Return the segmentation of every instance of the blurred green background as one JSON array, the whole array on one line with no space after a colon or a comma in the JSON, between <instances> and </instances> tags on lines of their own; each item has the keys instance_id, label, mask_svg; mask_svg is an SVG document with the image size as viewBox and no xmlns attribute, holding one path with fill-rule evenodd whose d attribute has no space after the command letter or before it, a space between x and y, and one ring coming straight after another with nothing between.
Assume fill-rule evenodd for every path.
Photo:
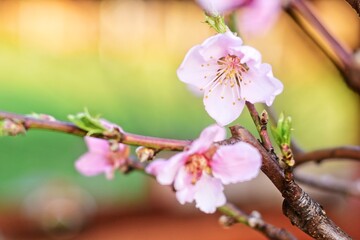
<instances>
[{"instance_id":1,"label":"blurred green background","mask_svg":"<svg viewBox=\"0 0 360 240\"><path fill-rule=\"evenodd\" d=\"M188 49L214 33L203 22L203 13L190 1L11 1L0 1L0 110L24 114L33 112L49 114L60 120L67 120L67 115L82 111L86 106L92 114L100 114L105 118L121 126L126 132L169 138L194 139L202 129L213 122L203 108L202 99L195 96L177 79L176 70ZM276 76L285 83L284 92L275 100L275 108L293 117L294 125L294 136L300 145L307 149L359 143L359 98L346 87L337 71L330 62L287 16L282 14L277 25L266 35L256 38L245 38L245 42L258 48L263 54L264 61L272 64ZM114 181L108 181L102 176L88 178L81 175L74 169L74 161L87 150L82 139L69 135L35 130L27 132L26 136L0 138L0 207L21 203L26 196L37 188L59 180L80 186L88 191L102 204L116 204L143 200L147 195L147 180L137 172L124 177L118 173ZM324 1L317 1L316 6L324 21L346 46L353 49L359 47L359 22L352 10L336 1L328 4ZM236 122L254 130L246 111Z\"/></svg>"}]
</instances>

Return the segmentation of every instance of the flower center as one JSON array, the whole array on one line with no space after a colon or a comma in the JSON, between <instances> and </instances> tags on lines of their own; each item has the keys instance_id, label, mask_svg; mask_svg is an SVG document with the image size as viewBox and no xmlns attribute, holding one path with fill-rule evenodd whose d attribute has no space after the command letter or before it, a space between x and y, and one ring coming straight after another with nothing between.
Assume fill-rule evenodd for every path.
<instances>
[{"instance_id":1,"label":"flower center","mask_svg":"<svg viewBox=\"0 0 360 240\"><path fill-rule=\"evenodd\" d=\"M240 83L242 80L242 73L247 72L249 69L245 62L243 65L240 61L240 58L234 55L228 55L224 57L221 57L217 62L220 68L217 71L216 78L214 79L218 78L220 81L224 81L229 83L232 88L236 83L240 88Z\"/></svg>"},{"instance_id":2,"label":"flower center","mask_svg":"<svg viewBox=\"0 0 360 240\"><path fill-rule=\"evenodd\" d=\"M224 56L220 58L215 62L214 60L207 64L206 65L208 67L212 67L210 66L216 67L216 73L212 80L205 85L201 90L208 88L208 94L204 96L206 99L210 95L213 90L218 87L221 87L221 99L224 99L224 95L226 88L230 87L234 106L236 104L236 100L239 101L241 100L241 94L240 89L242 84L246 85L248 83L243 82L243 74L249 71L249 68L246 63L241 63L240 57L233 55L227 54L229 55ZM204 79L206 79L210 76L206 75L205 74ZM210 69L211 73L215 71ZM214 59L211 56L210 59ZM204 67L205 65L201 65ZM250 81L247 82L250 83Z\"/></svg>"},{"instance_id":3,"label":"flower center","mask_svg":"<svg viewBox=\"0 0 360 240\"><path fill-rule=\"evenodd\" d=\"M109 163L115 168L117 168L121 166L121 165L126 163L127 158L129 154L129 150L127 147L124 149L118 149L114 151L109 151L106 156Z\"/></svg>"},{"instance_id":4,"label":"flower center","mask_svg":"<svg viewBox=\"0 0 360 240\"><path fill-rule=\"evenodd\" d=\"M192 175L192 184L194 184L199 180L202 175L203 171L205 171L210 174L211 173L211 169L209 165L209 161L207 157L205 155L201 154L192 154L187 160L185 164L185 167L188 172Z\"/></svg>"}]
</instances>

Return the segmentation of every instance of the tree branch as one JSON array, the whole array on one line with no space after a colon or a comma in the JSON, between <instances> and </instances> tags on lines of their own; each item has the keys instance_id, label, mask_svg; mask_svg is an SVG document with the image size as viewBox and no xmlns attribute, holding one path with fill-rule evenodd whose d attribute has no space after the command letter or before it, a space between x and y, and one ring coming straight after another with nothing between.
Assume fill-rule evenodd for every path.
<instances>
[{"instance_id":1,"label":"tree branch","mask_svg":"<svg viewBox=\"0 0 360 240\"><path fill-rule=\"evenodd\" d=\"M256 126L261 139L262 144L264 147L272 157L274 159L279 163L279 159L275 152L273 147L269 136L267 130L268 115L266 111L263 111L261 119L255 107L252 103L246 101L246 105L249 110L251 116ZM293 178L292 169L293 171L293 165L290 166L285 158L285 154L283 154L283 158L280 160L284 163L284 167L283 172L284 170L285 178L290 182ZM291 149L288 148L289 153L288 151L290 157L293 161L292 156ZM266 115L265 119L264 120L264 115Z\"/></svg>"},{"instance_id":2,"label":"tree branch","mask_svg":"<svg viewBox=\"0 0 360 240\"><path fill-rule=\"evenodd\" d=\"M350 181L343 180L337 179L329 175L320 176L318 177L305 174L301 174L296 172L295 175L295 179L299 182L308 186L315 188L333 193L337 193L342 195L356 197L360 197L360 180Z\"/></svg>"},{"instance_id":3,"label":"tree branch","mask_svg":"<svg viewBox=\"0 0 360 240\"><path fill-rule=\"evenodd\" d=\"M190 144L191 141L185 140L178 140L161 138L144 136L128 133L121 131L119 140L119 135L106 135L108 136L100 135L92 135L92 137L95 137L107 139L114 139L125 144L133 145L138 146L143 146L160 150L165 150L180 151ZM86 136L87 132L81 129L72 123L59 121L53 121L43 120L17 114L4 112L0 112L0 120L6 119L10 119L15 120L21 123L27 129L41 129L55 131L59 132L68 133L79 136Z\"/></svg>"},{"instance_id":4,"label":"tree branch","mask_svg":"<svg viewBox=\"0 0 360 240\"><path fill-rule=\"evenodd\" d=\"M320 163L325 160L337 159L360 160L360 146L347 146L339 147L317 150L310 152L305 152L295 144L294 146L294 139L292 139L291 144L293 151L295 155L296 163L295 167L299 166L305 163L312 162ZM352 182L336 179L330 176L315 177L315 176L306 175L295 173L295 179L299 182L312 187L331 192L349 196L360 197L360 181ZM277 123L277 118L272 107L265 106L270 118L273 122Z\"/></svg>"},{"instance_id":5,"label":"tree branch","mask_svg":"<svg viewBox=\"0 0 360 240\"><path fill-rule=\"evenodd\" d=\"M354 55L343 47L337 39L332 35L329 32L319 20L313 12L307 5L303 0L289 0L284 7L288 14L310 38L321 50L334 64L341 73L346 84L354 91L360 95L360 63L356 59ZM335 59L333 55L329 53L327 49L319 43L319 42L313 34L297 16L296 12L298 13L309 22L314 29L324 38L335 54L339 59L340 63Z\"/></svg>"},{"instance_id":6,"label":"tree branch","mask_svg":"<svg viewBox=\"0 0 360 240\"><path fill-rule=\"evenodd\" d=\"M13 120L23 125L27 129L41 129L67 133L79 136L86 136L87 132L83 130L71 123L67 122L43 120L17 114L4 112L0 112L0 120L8 119ZM265 222L259 219L252 225L248 223L251 218L252 217L247 215L230 203L218 208L218 211L221 212L227 216L232 218L237 222L242 223L262 233L270 239L287 240L292 240L296 239L292 234L283 229L276 228L276 227ZM190 141L186 141L170 139L156 138L122 132L120 132L122 138L118 139L118 136L111 136L97 135L93 137L104 139L115 139L125 144L148 147L158 149L175 150L183 150L186 146L190 144ZM133 159L129 159L125 173L135 170L144 171L146 164L145 164Z\"/></svg>"},{"instance_id":7,"label":"tree branch","mask_svg":"<svg viewBox=\"0 0 360 240\"><path fill-rule=\"evenodd\" d=\"M238 126L230 127L232 137L218 143L225 145L234 144L240 141L246 142L258 149L263 159L262 170L281 193L284 198L283 207L284 214L298 227L303 231L316 239L350 239L350 237L331 221L326 215L319 204L313 200L292 180L286 179L283 171L278 164L276 155L268 152L251 133L242 127ZM80 129L72 124L65 122L42 120L15 114L0 112L0 119L11 119L22 123L28 129L45 129L68 133L80 136L84 136L87 132ZM121 132L121 139L113 137L120 142L132 145L143 145L147 147L174 150L183 150L191 141L176 140L148 137ZM100 138L109 139L109 136L95 136ZM141 165L136 165L135 168L141 168ZM153 140L156 144L152 143Z\"/></svg>"},{"instance_id":8,"label":"tree branch","mask_svg":"<svg viewBox=\"0 0 360 240\"><path fill-rule=\"evenodd\" d=\"M223 142L223 144L233 144L238 141L243 141L248 143L257 148L262 156L263 160L262 170L273 183L281 193L284 199L283 204L283 212L291 221L296 226L309 235L316 239L332 239L336 240L343 239L352 239L332 221L327 216L320 204L315 201L293 181L288 181L282 170L277 163L276 159L273 159L271 154L260 144L254 136L244 128L239 126L235 126L230 128L233 137Z\"/></svg>"},{"instance_id":9,"label":"tree branch","mask_svg":"<svg viewBox=\"0 0 360 240\"><path fill-rule=\"evenodd\" d=\"M343 147L339 147L317 150L309 152L304 152L296 154L295 155L296 163L295 167L297 167L305 163L312 162L320 163L325 160L334 159L344 159L355 160L360 161L360 146L341 146Z\"/></svg>"},{"instance_id":10,"label":"tree branch","mask_svg":"<svg viewBox=\"0 0 360 240\"><path fill-rule=\"evenodd\" d=\"M351 6L357 13L360 18L360 0L346 0L347 3L351 5Z\"/></svg>"}]
</instances>

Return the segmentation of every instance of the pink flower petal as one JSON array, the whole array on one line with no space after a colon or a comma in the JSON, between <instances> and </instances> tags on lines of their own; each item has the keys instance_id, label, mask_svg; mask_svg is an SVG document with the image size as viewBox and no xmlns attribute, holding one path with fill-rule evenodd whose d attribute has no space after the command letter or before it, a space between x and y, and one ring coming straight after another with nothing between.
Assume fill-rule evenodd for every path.
<instances>
[{"instance_id":1,"label":"pink flower petal","mask_svg":"<svg viewBox=\"0 0 360 240\"><path fill-rule=\"evenodd\" d=\"M84 137L89 152L101 154L105 155L110 151L109 142L106 140L101 139L93 137L85 136L87 137Z\"/></svg>"},{"instance_id":2,"label":"pink flower petal","mask_svg":"<svg viewBox=\"0 0 360 240\"><path fill-rule=\"evenodd\" d=\"M110 167L110 166L106 168L104 172L105 172L105 175L108 180L112 180L114 178L115 172L115 170L119 167Z\"/></svg>"},{"instance_id":3,"label":"pink flower petal","mask_svg":"<svg viewBox=\"0 0 360 240\"><path fill-rule=\"evenodd\" d=\"M218 59L228 54L228 48L233 46L234 47L243 45L243 41L238 37L234 35L231 31L227 31L227 32L221 34L217 34L207 39L201 44L201 48L198 49L199 52L201 56L203 56L204 60L207 61L212 60L216 63Z\"/></svg>"},{"instance_id":4,"label":"pink flower petal","mask_svg":"<svg viewBox=\"0 0 360 240\"><path fill-rule=\"evenodd\" d=\"M257 176L261 167L262 159L260 154L258 150L249 144L242 142L240 142L233 145L221 146L216 152L211 163L211 167L213 172L214 177L220 179L223 184L235 183L240 182L247 181Z\"/></svg>"},{"instance_id":5,"label":"pink flower petal","mask_svg":"<svg viewBox=\"0 0 360 240\"><path fill-rule=\"evenodd\" d=\"M223 187L220 180L212 177L205 173L204 173L200 179L196 184L195 186L196 190L194 197L194 198L196 202L196 207L198 208L202 211L206 213L214 213L216 210L216 208L221 206L225 204L226 200L225 196L223 192Z\"/></svg>"},{"instance_id":6,"label":"pink flower petal","mask_svg":"<svg viewBox=\"0 0 360 240\"><path fill-rule=\"evenodd\" d=\"M243 98L252 103L261 102L268 103L266 104L271 105L276 95L280 94L283 90L283 86L281 82L276 78L272 77L271 68L270 64L261 64L258 68L250 66L250 70L245 74L243 76L243 80L241 84L241 94Z\"/></svg>"},{"instance_id":7,"label":"pink flower petal","mask_svg":"<svg viewBox=\"0 0 360 240\"><path fill-rule=\"evenodd\" d=\"M90 153L88 152L83 155L75 162L75 166L78 171L82 174L86 176L92 176L100 174L105 172L108 167L111 166L108 162L106 158L101 154L94 153Z\"/></svg>"},{"instance_id":8,"label":"pink flower petal","mask_svg":"<svg viewBox=\"0 0 360 240\"><path fill-rule=\"evenodd\" d=\"M250 3L245 5L242 12L238 16L238 24L240 32L248 36L263 34L267 32L273 25L276 21L278 17L279 13L281 9L281 0L253 0L248 2Z\"/></svg>"},{"instance_id":9,"label":"pink flower petal","mask_svg":"<svg viewBox=\"0 0 360 240\"><path fill-rule=\"evenodd\" d=\"M183 166L185 161L188 156L187 152L183 152L176 154L173 156L168 160L159 159L152 162L146 167L146 172L152 174L156 176L158 182L163 185L169 185L173 183L178 172L180 167Z\"/></svg>"},{"instance_id":10,"label":"pink flower petal","mask_svg":"<svg viewBox=\"0 0 360 240\"><path fill-rule=\"evenodd\" d=\"M216 124L213 124L206 128L202 131L199 138L193 141L191 145L189 151L188 149L189 154L200 153L207 151L213 142L218 141L224 140L226 135L226 130L222 127Z\"/></svg>"},{"instance_id":11,"label":"pink flower petal","mask_svg":"<svg viewBox=\"0 0 360 240\"><path fill-rule=\"evenodd\" d=\"M207 95L205 95L204 100L205 109L212 118L216 120L219 125L224 126L232 122L238 118L244 107L245 103L243 100L238 100L237 95L235 88L225 87L216 87ZM210 90L205 90L208 91Z\"/></svg>"},{"instance_id":12,"label":"pink flower petal","mask_svg":"<svg viewBox=\"0 0 360 240\"><path fill-rule=\"evenodd\" d=\"M200 54L199 50L201 47L200 45L196 45L189 50L180 66L177 71L178 78L183 82L190 84L198 88L199 90L209 83L212 79L209 77L205 78L205 76L212 75L216 75L216 69L210 70L203 67L206 63L205 59Z\"/></svg>"},{"instance_id":13,"label":"pink flower petal","mask_svg":"<svg viewBox=\"0 0 360 240\"><path fill-rule=\"evenodd\" d=\"M167 164L167 160L163 159L158 159L151 162L146 166L145 171L147 173L154 176L157 176L160 172Z\"/></svg>"},{"instance_id":14,"label":"pink flower petal","mask_svg":"<svg viewBox=\"0 0 360 240\"><path fill-rule=\"evenodd\" d=\"M242 5L248 1L249 0L196 0L197 3L208 13L215 15L220 14L231 9L238 7Z\"/></svg>"}]
</instances>

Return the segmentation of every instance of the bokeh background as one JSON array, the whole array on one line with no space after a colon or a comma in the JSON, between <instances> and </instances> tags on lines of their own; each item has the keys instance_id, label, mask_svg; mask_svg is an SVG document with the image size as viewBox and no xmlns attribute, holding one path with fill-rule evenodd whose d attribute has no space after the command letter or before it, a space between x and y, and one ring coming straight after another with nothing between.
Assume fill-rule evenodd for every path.
<instances>
[{"instance_id":1,"label":"bokeh background","mask_svg":"<svg viewBox=\"0 0 360 240\"><path fill-rule=\"evenodd\" d=\"M31 0L27 1L0 0L0 110L25 114L34 112L48 114L65 121L68 114L80 112L86 107L92 114L98 114L134 133L168 138L191 139L196 138L202 129L213 122L203 108L202 99L193 95L186 86L177 79L176 70L189 48L215 33L205 24L202 11L191 1L142 1L138 0L116 1ZM74 161L87 150L82 139L71 135L33 130L24 136L0 138L0 239L197 239L201 237L205 239L262 239L261 235L239 224L225 232L217 223L217 216L198 213L192 205L180 206L169 188L159 186L152 180L139 173L125 175L117 174L113 181L108 181L102 176L89 178L81 175L74 169ZM267 34L251 38L244 36L245 43L256 47L262 52L264 61L272 64L274 73L285 85L284 91L275 101L275 109L293 117L294 135L299 145L308 150L339 145L354 145L360 142L359 97L346 87L335 67L284 12L277 23ZM261 211L268 221L295 231L302 240L307 237L296 230L281 213L281 196L263 175L256 180L250 183L230 186L227 190L230 199L249 212L254 209ZM328 29L349 49L359 49L360 22L354 11L342 0L315 0L310 3ZM354 236L360 237L358 221L351 221L359 216L359 200L309 190L336 221ZM318 175L330 173L338 177L352 179L359 175L359 166L349 162L331 162L317 166L310 164L301 168L304 171ZM237 122L255 131L246 110Z\"/></svg>"}]
</instances>

